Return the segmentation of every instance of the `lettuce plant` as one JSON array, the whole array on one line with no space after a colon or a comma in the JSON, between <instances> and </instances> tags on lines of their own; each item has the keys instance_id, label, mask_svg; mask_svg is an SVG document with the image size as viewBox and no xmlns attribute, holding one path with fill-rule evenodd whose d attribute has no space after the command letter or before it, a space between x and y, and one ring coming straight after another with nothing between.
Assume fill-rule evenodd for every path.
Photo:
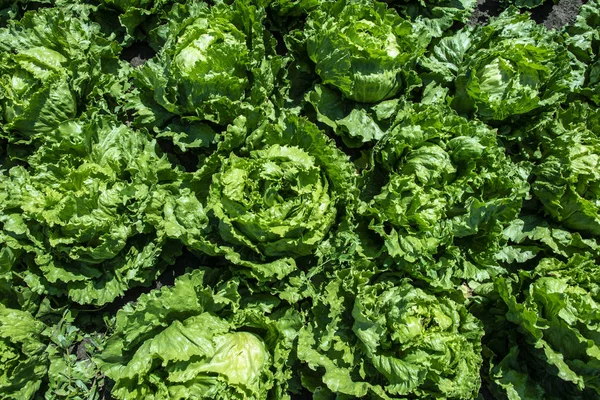
<instances>
[{"instance_id":1,"label":"lettuce plant","mask_svg":"<svg viewBox=\"0 0 600 400\"><path fill-rule=\"evenodd\" d=\"M373 274L351 268L337 271L318 288L312 300L311 319L300 331L298 341L298 357L309 367L302 370L303 380L309 389L324 396L331 392L354 397L369 397L386 399L420 397L457 399L470 398L480 389L479 369L481 365L480 344L483 331L480 323L464 306L447 297L437 297L415 287L410 280L398 280L389 277L379 280L369 277Z\"/></svg>"},{"instance_id":2,"label":"lettuce plant","mask_svg":"<svg viewBox=\"0 0 600 400\"><path fill-rule=\"evenodd\" d=\"M489 358L489 377L492 391L496 396L518 399L547 398L600 399L600 389L596 372L600 359L600 346L598 326L598 266L588 253L579 253L564 261L553 258L542 258L532 271L523 271L508 278L499 278L494 283L494 289L480 287L477 291L489 299L483 303L485 308L478 311L487 325L484 354Z\"/></svg>"},{"instance_id":3,"label":"lettuce plant","mask_svg":"<svg viewBox=\"0 0 600 400\"><path fill-rule=\"evenodd\" d=\"M177 175L167 160L156 153L155 144L144 133L132 131L109 117L95 115L61 125L52 136L46 137L46 144L28 158L29 169L17 165L0 178L0 186L5 194L4 212L0 220L3 226L0 240L15 256L5 259L9 266L2 274L20 274L33 290L39 293L66 294L73 300L82 304L103 304L113 300L131 286L143 284L155 278L178 248L156 233L144 215L145 205L150 199L150 195L160 183L175 180Z\"/></svg>"},{"instance_id":4,"label":"lettuce plant","mask_svg":"<svg viewBox=\"0 0 600 400\"><path fill-rule=\"evenodd\" d=\"M600 195L599 177L597 167L600 160L600 141L596 132L600 124L600 114L598 110L581 103L574 103L564 110L558 109L549 115L533 129L540 147L541 157L540 162L533 171L534 181L533 192L543 205L545 211L555 220L567 228L585 234L600 235L600 220L598 216L598 199Z\"/></svg>"},{"instance_id":5,"label":"lettuce plant","mask_svg":"<svg viewBox=\"0 0 600 400\"><path fill-rule=\"evenodd\" d=\"M554 106L565 100L568 93L583 84L583 67L566 49L564 41L554 32L549 31L532 21L527 14L521 14L512 6L485 26L463 28L453 36L449 36L441 40L429 57L422 60L422 65L431 71L431 77L439 82L453 82L455 87L452 104L458 111L465 113L475 112L479 118L491 121L502 121L538 110Z\"/></svg>"},{"instance_id":6,"label":"lettuce plant","mask_svg":"<svg viewBox=\"0 0 600 400\"><path fill-rule=\"evenodd\" d=\"M483 124L460 117L443 104L408 105L397 116L397 123L384 139L378 143L373 152L374 164L363 176L364 187L362 197L361 214L369 223L369 228L383 239L384 245L381 251L390 256L400 268L416 278L425 280L438 287L451 287L456 279L486 279L500 272L494 267L493 256L501 244L500 235L503 229L518 213L528 189L523 172L507 158L498 146L495 132ZM376 179L383 174L387 179Z\"/></svg>"},{"instance_id":7,"label":"lettuce plant","mask_svg":"<svg viewBox=\"0 0 600 400\"><path fill-rule=\"evenodd\" d=\"M309 14L305 30L307 51L323 83L331 85L337 89L347 98L358 102L373 103L390 98L402 91L406 91L417 78L413 68L417 58L423 53L428 42L427 34L416 25L405 20L383 3L366 0L326 2Z\"/></svg>"},{"instance_id":8,"label":"lettuce plant","mask_svg":"<svg viewBox=\"0 0 600 400\"><path fill-rule=\"evenodd\" d=\"M165 288L140 296L136 305L127 305L117 313L114 331L98 361L103 372L117 383L111 393L118 399L183 399L280 398L284 395L290 372L286 362L301 319L292 312L265 313L261 304L270 302L267 298L259 296L255 299L238 287L239 283L233 280L209 287L204 282L206 274L202 269L179 277L172 288Z\"/></svg>"},{"instance_id":9,"label":"lettuce plant","mask_svg":"<svg viewBox=\"0 0 600 400\"><path fill-rule=\"evenodd\" d=\"M44 352L45 347L42 337L42 333L46 327L42 322L36 320L27 312L8 308L0 304L0 389L6 398L32 399L41 386L43 378L47 375L48 363L47 356Z\"/></svg>"},{"instance_id":10,"label":"lettuce plant","mask_svg":"<svg viewBox=\"0 0 600 400\"><path fill-rule=\"evenodd\" d=\"M116 53L120 50L117 44L100 35L100 26L81 18L81 13L71 10L64 11L52 8L32 13L28 13L19 21L12 21L6 28L0 29L0 135L7 137L11 142L30 141L32 136L48 133L61 123L73 118L80 113L86 102L94 99L102 104L102 95L117 77L105 73L116 72L118 64Z\"/></svg>"},{"instance_id":11,"label":"lettuce plant","mask_svg":"<svg viewBox=\"0 0 600 400\"><path fill-rule=\"evenodd\" d=\"M275 72L281 63L274 53L274 42L262 24L265 14L264 10L246 2L237 1L230 5L222 3L209 8L205 3L183 5L179 11L184 17L167 22L156 30L165 42L156 56L139 69L132 71L136 90L126 106L133 112L135 125L151 127L164 136L172 137L174 142L181 148L192 147L206 147L215 140L215 135L237 117L246 115L256 108L267 106Z\"/></svg>"},{"instance_id":12,"label":"lettuce plant","mask_svg":"<svg viewBox=\"0 0 600 400\"><path fill-rule=\"evenodd\" d=\"M345 209L354 202L356 173L348 158L313 123L290 114L273 123L266 122L249 134L243 146L227 155L216 155L200 170L191 176L188 184L168 189L167 203L156 202L164 218L156 222L172 237L179 239L190 248L211 255L225 256L231 262L262 281L284 277L296 268L295 258L311 255L318 249L319 244L335 232L336 224L348 217L351 211Z\"/></svg>"}]
</instances>

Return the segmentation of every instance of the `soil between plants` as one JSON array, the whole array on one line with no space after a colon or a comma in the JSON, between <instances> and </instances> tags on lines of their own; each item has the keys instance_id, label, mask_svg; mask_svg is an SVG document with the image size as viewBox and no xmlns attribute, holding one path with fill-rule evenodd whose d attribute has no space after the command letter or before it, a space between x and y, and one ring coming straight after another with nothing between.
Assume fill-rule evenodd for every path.
<instances>
[{"instance_id":1,"label":"soil between plants","mask_svg":"<svg viewBox=\"0 0 600 400\"><path fill-rule=\"evenodd\" d=\"M549 29L559 29L574 22L579 12L581 5L587 2L586 0L561 0L555 3L551 0L546 0L543 4L533 9L524 11L530 12L533 20ZM489 21L489 18L498 16L506 7L502 5L500 0L478 0L476 8L470 20L470 25L485 24Z\"/></svg>"}]
</instances>

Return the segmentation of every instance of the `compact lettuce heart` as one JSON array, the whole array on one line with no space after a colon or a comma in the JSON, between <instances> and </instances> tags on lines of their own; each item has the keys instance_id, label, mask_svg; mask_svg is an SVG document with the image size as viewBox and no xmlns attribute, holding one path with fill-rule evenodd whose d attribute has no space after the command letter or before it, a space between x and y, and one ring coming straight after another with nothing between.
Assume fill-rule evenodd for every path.
<instances>
[{"instance_id":1,"label":"compact lettuce heart","mask_svg":"<svg viewBox=\"0 0 600 400\"><path fill-rule=\"evenodd\" d=\"M145 213L145 207L151 195L161 183L175 180L177 175L166 158L156 153L156 144L143 133L133 131L109 117L94 115L64 124L45 137L46 143L27 159L30 168L14 167L0 177L0 187L4 195L3 213L0 217L0 241L6 248L1 251L6 256L0 259L3 274L17 274L37 293L65 294L80 304L102 304L112 301L131 286L148 283L159 274L178 247L159 236L149 223Z\"/></svg>"}]
</instances>

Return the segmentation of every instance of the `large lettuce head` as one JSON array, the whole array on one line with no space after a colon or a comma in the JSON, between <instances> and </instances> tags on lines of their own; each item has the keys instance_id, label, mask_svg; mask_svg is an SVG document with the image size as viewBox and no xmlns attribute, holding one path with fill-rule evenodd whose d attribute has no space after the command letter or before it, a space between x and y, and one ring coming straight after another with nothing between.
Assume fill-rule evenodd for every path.
<instances>
[{"instance_id":1,"label":"large lettuce head","mask_svg":"<svg viewBox=\"0 0 600 400\"><path fill-rule=\"evenodd\" d=\"M478 392L480 384L479 372L482 363L480 343L483 332L481 324L464 306L447 297L431 294L414 286L411 281L385 278L373 282L372 272L367 273L349 269L341 270L323 282L312 302L312 313L308 323L300 330L298 342L298 358L307 365L300 370L310 391L331 392L356 397L391 398L435 398L458 399L473 398Z\"/></svg>"},{"instance_id":2,"label":"large lettuce head","mask_svg":"<svg viewBox=\"0 0 600 400\"><path fill-rule=\"evenodd\" d=\"M116 66L118 46L103 37L100 33L100 27L94 23L86 22L75 12L52 9L42 9L35 13L27 13L21 21L17 22L12 21L9 26L0 30L0 128L11 141L27 140L33 135L45 133L55 128L61 123L75 117L82 105L106 89L111 78L103 74Z\"/></svg>"},{"instance_id":3,"label":"large lettuce head","mask_svg":"<svg viewBox=\"0 0 600 400\"><path fill-rule=\"evenodd\" d=\"M136 305L128 305L117 313L115 329L99 359L102 371L116 382L111 394L118 399L183 399L280 398L285 392L291 372L286 364L300 319L291 311L285 311L273 316L264 313L271 301L264 296L252 297L234 280L215 285L213 289L206 285L204 271L197 270L179 278L173 287L161 289L140 297ZM240 295L245 295L242 306Z\"/></svg>"},{"instance_id":4,"label":"large lettuce head","mask_svg":"<svg viewBox=\"0 0 600 400\"><path fill-rule=\"evenodd\" d=\"M175 179L176 175L167 159L156 154L155 143L142 133L133 131L108 117L94 115L61 125L53 134L46 137L47 142L28 158L29 168L15 167L0 179L0 186L5 194L4 212L0 218L0 241L6 244L13 254L21 254L18 260L9 260L15 273L22 277L34 291L55 294L66 294L74 301L84 304L102 304L112 301L132 285L145 283L157 276L165 262L160 254L170 254L172 249L148 223L145 213L145 204L158 185Z\"/></svg>"},{"instance_id":5,"label":"large lettuce head","mask_svg":"<svg viewBox=\"0 0 600 400\"><path fill-rule=\"evenodd\" d=\"M230 5L220 3L209 8L205 3L188 6L189 16L178 23L172 22L158 29L167 40L156 57L134 72L135 85L140 91L131 104L136 113L136 121L141 124L161 126L175 116L187 121L208 121L221 125L226 125L249 109L250 105L264 105L266 93L273 78L268 74L272 65L273 44L263 25L264 10L239 0Z\"/></svg>"},{"instance_id":6,"label":"large lettuce head","mask_svg":"<svg viewBox=\"0 0 600 400\"><path fill-rule=\"evenodd\" d=\"M398 124L374 147L374 167L364 174L361 214L367 219L370 228L382 238L384 243L382 251L393 258L399 267L416 278L428 281L438 287L452 287L463 279L485 279L496 273L487 267L494 264L493 258L501 243L500 235L504 227L517 216L528 188L522 171L507 158L498 144L495 132L482 123L465 120L444 105L415 105L407 107L398 114Z\"/></svg>"},{"instance_id":7,"label":"large lettuce head","mask_svg":"<svg viewBox=\"0 0 600 400\"><path fill-rule=\"evenodd\" d=\"M600 199L600 141L598 134L600 123L600 114L598 110L581 103L574 103L564 110L558 109L545 117L535 130L535 136L540 143L541 161L532 173L534 177L533 192L541 202L547 214L565 227L585 234L600 235L599 203Z\"/></svg>"},{"instance_id":8,"label":"large lettuce head","mask_svg":"<svg viewBox=\"0 0 600 400\"><path fill-rule=\"evenodd\" d=\"M316 71L324 83L333 86L342 92L345 97L358 102L373 103L392 97L404 90L418 79L412 69L416 60L424 51L429 41L427 33L421 29L419 24L404 20L384 3L367 0L342 0L335 2L323 2L322 6L309 14L305 30L307 51L310 58L316 65Z\"/></svg>"},{"instance_id":9,"label":"large lettuce head","mask_svg":"<svg viewBox=\"0 0 600 400\"><path fill-rule=\"evenodd\" d=\"M213 255L224 255L235 264L249 268L250 273L260 279L282 278L295 268L295 258L312 255L322 242L334 234L337 223L346 219L349 214L345 208L354 200L355 169L347 157L313 124L303 118L289 116L272 123L267 121L249 135L244 146L228 154L213 157L214 169L207 164L193 176L191 185L177 189L168 197L167 205L163 210L164 220L159 222L170 235L181 240L190 248Z\"/></svg>"}]
</instances>

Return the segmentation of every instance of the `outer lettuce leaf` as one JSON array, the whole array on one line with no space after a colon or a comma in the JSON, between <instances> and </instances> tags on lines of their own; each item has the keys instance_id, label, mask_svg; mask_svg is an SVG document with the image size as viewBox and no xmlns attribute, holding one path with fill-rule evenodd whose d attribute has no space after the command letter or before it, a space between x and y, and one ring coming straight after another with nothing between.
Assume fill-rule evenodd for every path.
<instances>
[{"instance_id":1,"label":"outer lettuce leaf","mask_svg":"<svg viewBox=\"0 0 600 400\"><path fill-rule=\"evenodd\" d=\"M315 64L316 71L324 84L331 85L337 89L348 99L364 103L375 103L408 91L419 82L417 74L413 69L417 58L423 54L430 38L424 26L406 21L383 3L367 0L341 0L334 2L323 2L319 8L310 13L304 30L308 55Z\"/></svg>"},{"instance_id":2,"label":"outer lettuce leaf","mask_svg":"<svg viewBox=\"0 0 600 400\"><path fill-rule=\"evenodd\" d=\"M380 102L374 106L345 100L340 93L323 85L316 85L314 89L306 95L306 100L312 105L316 112L316 117L318 121L333 129L335 133L341 137L345 145L352 148L357 148L369 143L375 143L382 139L391 127L399 104L398 98Z\"/></svg>"},{"instance_id":3,"label":"outer lettuce leaf","mask_svg":"<svg viewBox=\"0 0 600 400\"><path fill-rule=\"evenodd\" d=\"M395 2L387 0L385 1L393 5L399 10L399 14L406 17L414 21L421 20L428 28L434 37L442 37L447 30L451 28L456 21L466 23L470 17L477 4L477 0L431 0L427 1L423 0L404 0Z\"/></svg>"},{"instance_id":4,"label":"outer lettuce leaf","mask_svg":"<svg viewBox=\"0 0 600 400\"><path fill-rule=\"evenodd\" d=\"M33 136L45 134L54 129L61 123L73 118L92 101L97 106L103 104L103 94L109 92L117 77L119 46L100 33L100 26L88 20L84 10L52 8L28 13L19 21L11 21L7 28L0 29L0 134L8 138L10 142L29 141Z\"/></svg>"},{"instance_id":5,"label":"outer lettuce leaf","mask_svg":"<svg viewBox=\"0 0 600 400\"><path fill-rule=\"evenodd\" d=\"M443 104L407 105L397 116L398 123L374 149L374 165L364 173L361 212L372 230L384 240L384 246L381 251L392 258L400 270L440 288L449 288L459 284L463 279L481 281L503 272L495 260L494 254L500 250L502 242L501 231L518 215L522 202L528 191L526 172L510 161L499 146L494 132L483 124L460 117Z\"/></svg>"},{"instance_id":6,"label":"outer lettuce leaf","mask_svg":"<svg viewBox=\"0 0 600 400\"><path fill-rule=\"evenodd\" d=\"M483 331L477 320L460 304L448 298L437 297L417 288L409 281L386 278L374 279L372 272L361 272L356 269L341 269L315 288L309 321L300 331L298 341L298 359L308 367L301 370L303 384L316 395L333 392L339 396L390 399L417 398L472 398L479 389L479 370L481 365L480 342Z\"/></svg>"},{"instance_id":7,"label":"outer lettuce leaf","mask_svg":"<svg viewBox=\"0 0 600 400\"><path fill-rule=\"evenodd\" d=\"M152 194L160 184L177 180L177 175L166 158L157 155L154 143L143 133L135 132L107 117L94 115L90 119L84 118L60 126L28 160L30 168L14 167L0 181L0 186L6 195L1 221L0 241L8 247L3 250L9 257L3 267L3 274L20 274L31 289L39 293L66 294L73 300L82 304L104 304L123 294L129 287L148 283L157 276L178 249L155 231L145 215L145 208Z\"/></svg>"},{"instance_id":8,"label":"outer lettuce leaf","mask_svg":"<svg viewBox=\"0 0 600 400\"><path fill-rule=\"evenodd\" d=\"M481 119L492 121L503 121L556 105L565 100L567 95L583 83L583 66L566 50L563 39L555 32L550 32L530 19L527 14L521 14L512 6L487 25L475 28L465 27L453 36L441 40L430 57L422 60L421 64L431 72L427 77L441 83L453 81L455 89L452 99L452 106L462 113L474 113Z\"/></svg>"},{"instance_id":9,"label":"outer lettuce leaf","mask_svg":"<svg viewBox=\"0 0 600 400\"><path fill-rule=\"evenodd\" d=\"M244 292L236 280L212 284L214 288L207 286L204 270L196 270L177 279L173 287L154 291L140 297L136 305L128 305L117 313L114 331L98 361L103 372L116 382L111 394L118 399L172 399L205 398L216 399L247 398L261 399L274 398L286 398L285 391L291 372L286 364L300 323L299 316L290 310L270 311L274 300L263 296L254 296Z\"/></svg>"}]
</instances>

